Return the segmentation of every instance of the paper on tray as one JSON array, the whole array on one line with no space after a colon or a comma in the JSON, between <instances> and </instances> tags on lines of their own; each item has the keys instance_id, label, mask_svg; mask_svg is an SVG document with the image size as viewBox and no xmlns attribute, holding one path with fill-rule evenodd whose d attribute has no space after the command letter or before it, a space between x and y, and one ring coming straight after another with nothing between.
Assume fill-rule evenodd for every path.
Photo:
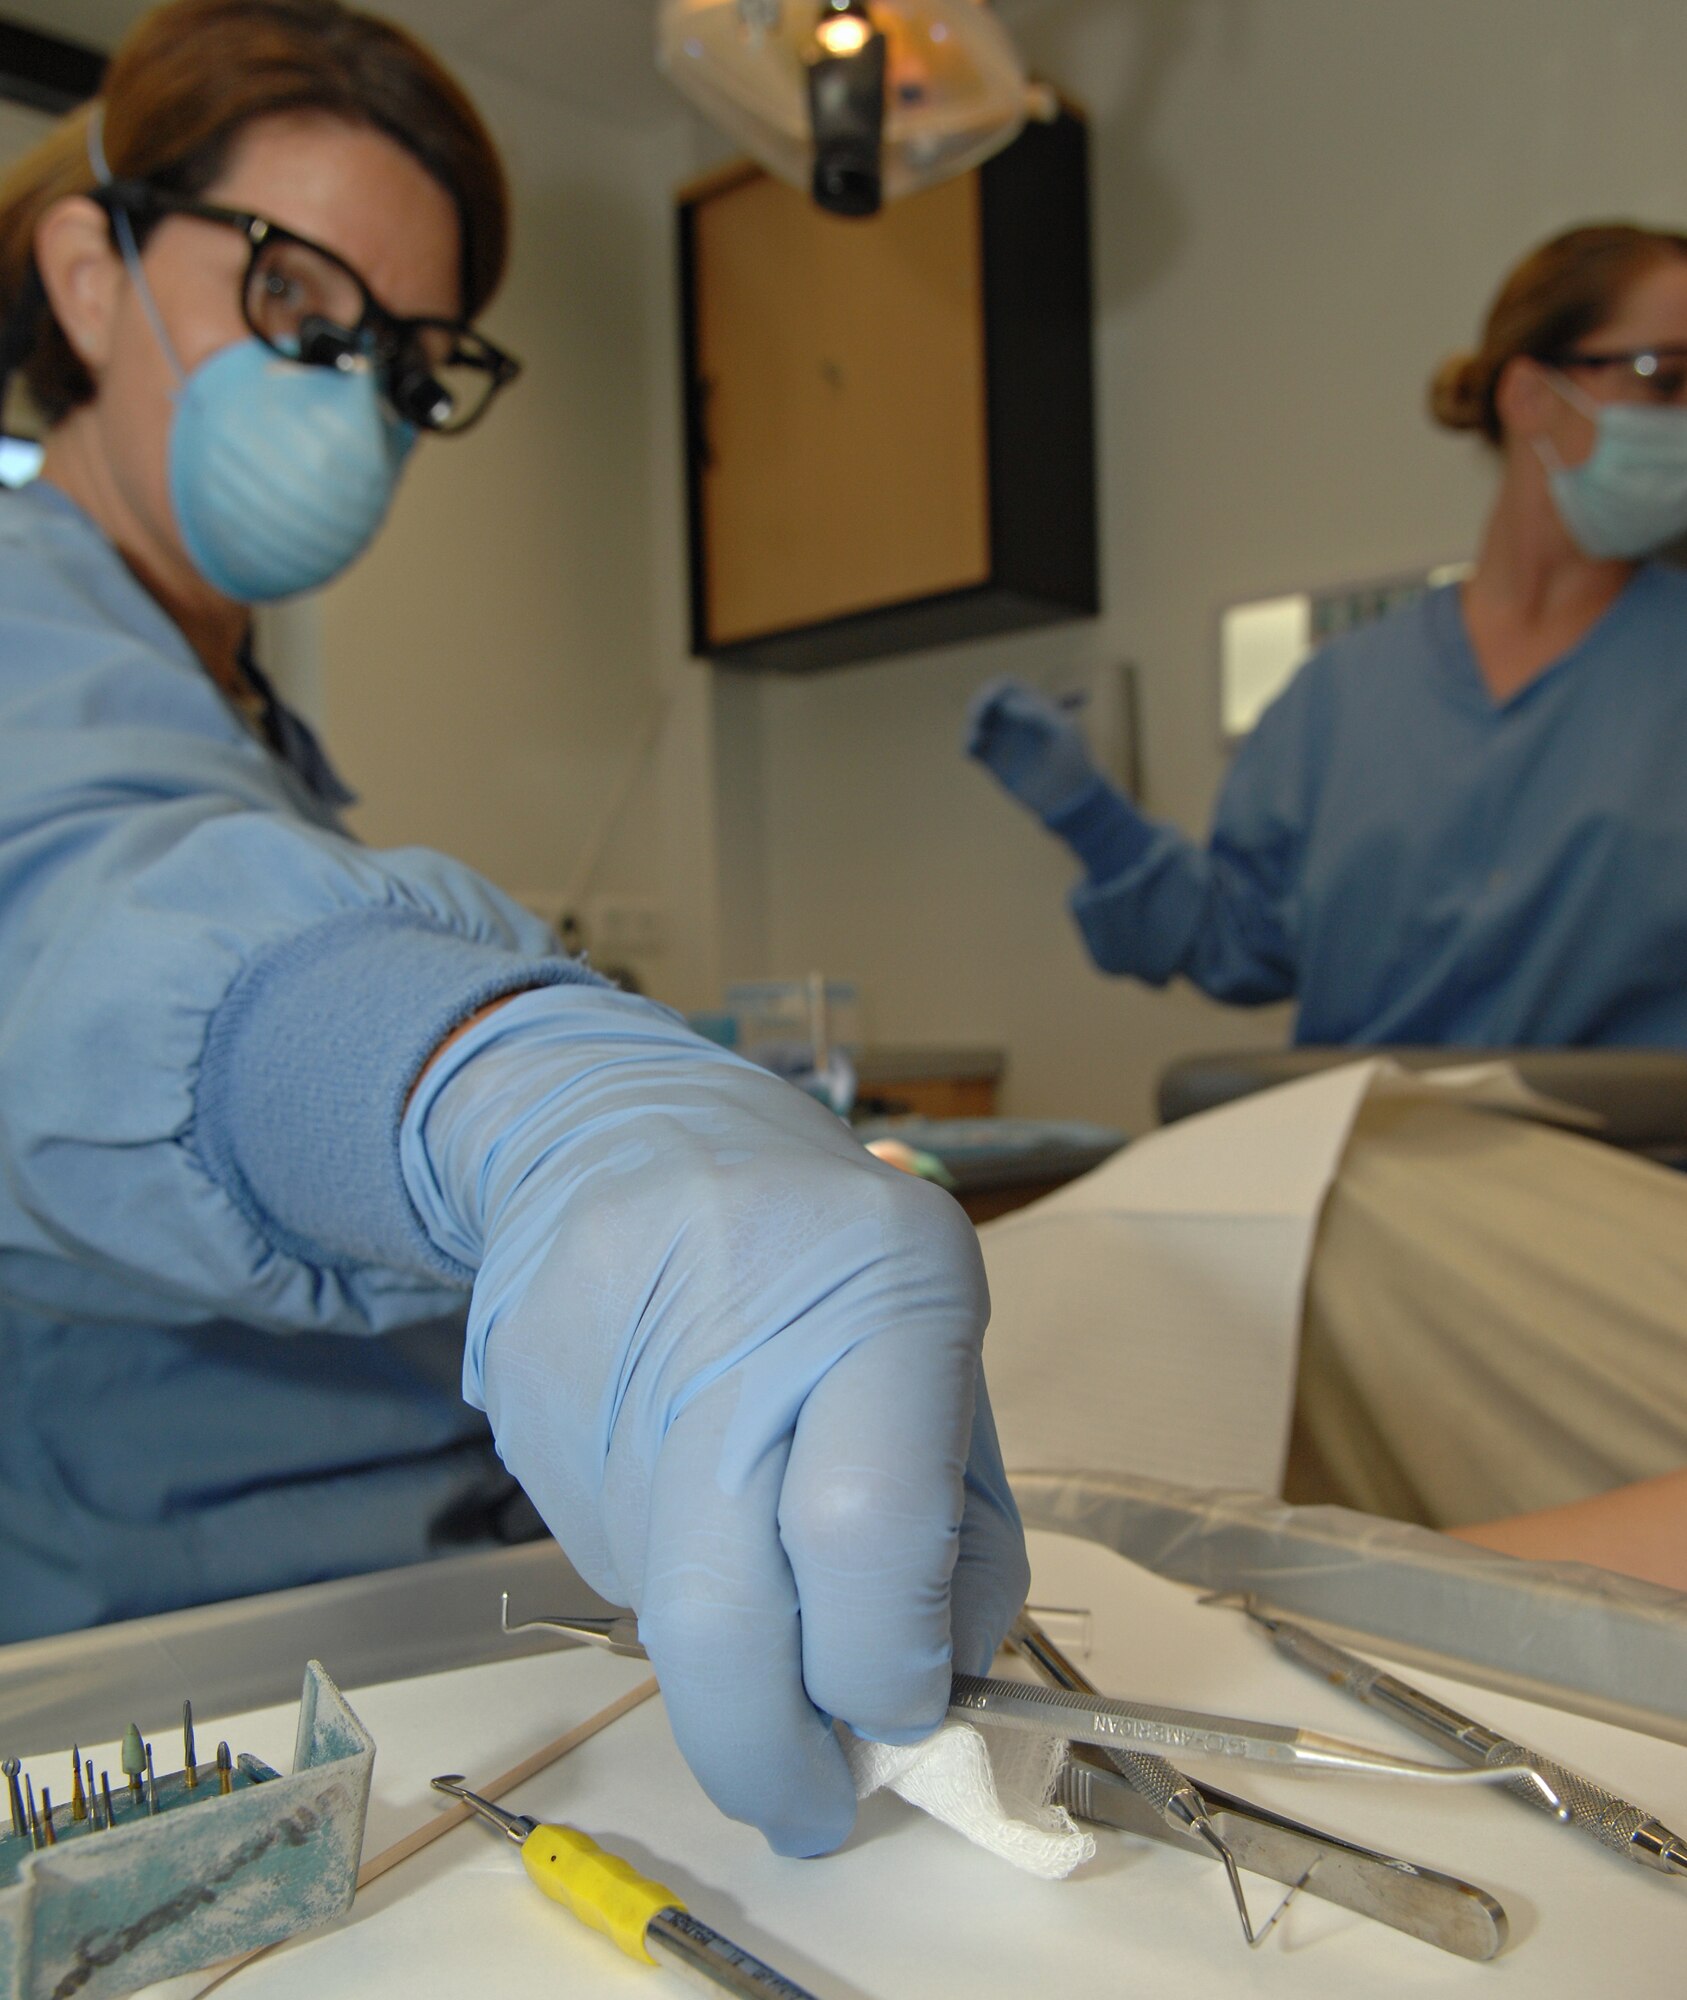
<instances>
[{"instance_id":1,"label":"paper on tray","mask_svg":"<svg viewBox=\"0 0 1687 2000\"><path fill-rule=\"evenodd\" d=\"M985 1362L1008 1470L1119 1470L1191 1485L1278 1490L1288 1447L1304 1290L1319 1216L1361 1107L1372 1097L1418 1097L1580 1125L1588 1115L1529 1090L1511 1067L1497 1062L1416 1073L1376 1057L1279 1086L1157 1130L1056 1194L980 1229L993 1302Z\"/></svg>"}]
</instances>

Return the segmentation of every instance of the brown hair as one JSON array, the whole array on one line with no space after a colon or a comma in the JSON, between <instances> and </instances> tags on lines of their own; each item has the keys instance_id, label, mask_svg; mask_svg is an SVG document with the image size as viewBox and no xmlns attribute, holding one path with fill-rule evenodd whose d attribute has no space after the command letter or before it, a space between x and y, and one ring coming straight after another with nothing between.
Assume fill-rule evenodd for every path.
<instances>
[{"instance_id":1,"label":"brown hair","mask_svg":"<svg viewBox=\"0 0 1687 2000\"><path fill-rule=\"evenodd\" d=\"M106 71L100 98L103 146L114 178L140 180L186 197L199 196L218 179L242 130L255 120L281 112L316 111L375 128L411 152L455 200L462 230L462 312L474 315L497 289L508 249L508 190L494 142L466 94L429 51L403 29L331 0L176 0L145 15L119 44ZM0 182L0 327L33 289L34 231L48 208L66 196L91 193L96 183L88 152L89 106L70 114ZM15 358L48 425L93 396L93 383L48 310L37 310L33 337Z\"/></svg>"},{"instance_id":2,"label":"brown hair","mask_svg":"<svg viewBox=\"0 0 1687 2000\"><path fill-rule=\"evenodd\" d=\"M1477 430L1494 446L1504 443L1495 401L1498 379L1508 361L1522 355L1545 361L1562 355L1613 316L1625 291L1650 268L1673 256L1687 257L1687 234L1622 223L1581 225L1553 237L1529 253L1505 279L1490 309L1477 351L1450 356L1431 378L1428 406L1436 422L1449 430Z\"/></svg>"}]
</instances>

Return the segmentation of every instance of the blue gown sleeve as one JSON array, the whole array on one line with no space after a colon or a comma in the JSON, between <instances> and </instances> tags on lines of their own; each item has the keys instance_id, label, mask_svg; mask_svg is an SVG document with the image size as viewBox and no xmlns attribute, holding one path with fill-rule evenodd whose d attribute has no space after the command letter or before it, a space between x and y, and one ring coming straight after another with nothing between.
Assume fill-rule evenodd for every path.
<instances>
[{"instance_id":1,"label":"blue gown sleeve","mask_svg":"<svg viewBox=\"0 0 1687 2000\"><path fill-rule=\"evenodd\" d=\"M1218 1000L1260 1005L1292 997L1298 988L1298 894L1317 758L1319 662L1304 668L1240 747L1221 791L1208 844L1204 848L1173 827L1150 819L1116 792L1085 802L1086 822L1068 837L1088 871L1069 901L1092 961L1102 970L1160 985L1182 975Z\"/></svg>"},{"instance_id":2,"label":"blue gown sleeve","mask_svg":"<svg viewBox=\"0 0 1687 2000\"><path fill-rule=\"evenodd\" d=\"M29 531L0 532L0 1075L0 1293L42 1310L139 1324L236 1316L260 1328L374 1331L439 1313L460 1296L471 1275L431 1243L407 1195L398 1153L403 1102L428 1055L451 1028L501 993L590 977L560 953L549 930L467 868L426 850L371 852L340 831L331 812L241 727L170 626L86 525L32 516Z\"/></svg>"}]
</instances>

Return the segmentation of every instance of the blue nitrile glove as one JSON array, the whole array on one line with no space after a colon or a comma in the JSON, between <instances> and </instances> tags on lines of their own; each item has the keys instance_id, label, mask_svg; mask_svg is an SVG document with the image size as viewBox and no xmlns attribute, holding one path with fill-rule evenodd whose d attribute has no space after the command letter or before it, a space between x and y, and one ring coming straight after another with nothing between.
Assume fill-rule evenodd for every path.
<instances>
[{"instance_id":1,"label":"blue nitrile glove","mask_svg":"<svg viewBox=\"0 0 1687 2000\"><path fill-rule=\"evenodd\" d=\"M1067 713L1042 694L1009 680L996 680L981 688L969 706L964 739L965 752L988 768L1008 792L1044 820L1076 802L1099 778L1081 731Z\"/></svg>"},{"instance_id":2,"label":"blue nitrile glove","mask_svg":"<svg viewBox=\"0 0 1687 2000\"><path fill-rule=\"evenodd\" d=\"M405 1177L434 1241L477 1272L465 1359L465 1395L487 1409L500 1452L582 1574L605 1597L635 1606L679 1746L713 1799L788 1854L829 1851L853 1825L855 1793L830 1717L873 1739L917 1740L943 1719L953 1665L981 1672L1024 1596L1028 1568L978 1366L988 1298L974 1232L950 1197L870 1158L836 1117L784 1082L692 1034L662 1008L613 990L567 986L521 995L482 1019L428 1069L404 1122Z\"/></svg>"}]
</instances>

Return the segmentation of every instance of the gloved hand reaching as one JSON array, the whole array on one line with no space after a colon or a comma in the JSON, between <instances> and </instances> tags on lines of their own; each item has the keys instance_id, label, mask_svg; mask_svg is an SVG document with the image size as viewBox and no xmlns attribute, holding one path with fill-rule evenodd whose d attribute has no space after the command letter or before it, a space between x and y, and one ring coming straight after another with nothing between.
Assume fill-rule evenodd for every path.
<instances>
[{"instance_id":1,"label":"gloved hand reaching","mask_svg":"<svg viewBox=\"0 0 1687 2000\"><path fill-rule=\"evenodd\" d=\"M417 1088L402 1130L406 1180L431 1236L477 1273L465 1357L465 1396L487 1409L500 1453L583 1576L603 1596L635 1607L681 1752L723 1811L758 1824L781 1853L817 1853L838 1845L854 1823L855 1793L831 1717L876 1740L915 1741L943 1719L952 1666L981 1672L1025 1595L1028 1568L978 1363L988 1299L975 1236L949 1196L873 1160L832 1115L780 1080L693 1036L666 1011L612 990L568 986L527 993L497 1008L438 1056Z\"/></svg>"},{"instance_id":2,"label":"gloved hand reaching","mask_svg":"<svg viewBox=\"0 0 1687 2000\"><path fill-rule=\"evenodd\" d=\"M1040 693L1009 680L995 680L980 690L969 706L964 741L967 754L987 767L1007 791L1043 819L1069 808L1101 779L1081 732L1068 713Z\"/></svg>"}]
</instances>

